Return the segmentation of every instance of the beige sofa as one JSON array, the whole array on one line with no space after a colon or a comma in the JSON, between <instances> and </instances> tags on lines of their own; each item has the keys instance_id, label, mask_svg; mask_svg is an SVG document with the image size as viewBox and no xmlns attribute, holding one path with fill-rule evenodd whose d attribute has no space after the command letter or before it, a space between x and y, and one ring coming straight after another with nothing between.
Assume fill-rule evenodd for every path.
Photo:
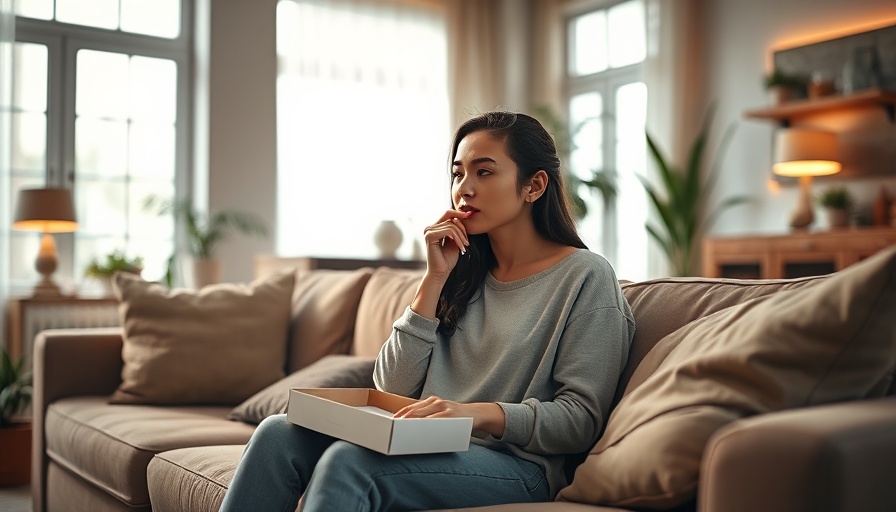
<instances>
[{"instance_id":1,"label":"beige sofa","mask_svg":"<svg viewBox=\"0 0 896 512\"><path fill-rule=\"evenodd\" d=\"M236 404L159 406L108 404L108 397L122 384L122 332L118 328L43 331L35 342L35 376L32 502L36 511L213 511L218 507L254 424L224 419ZM661 472L646 479L674 482L679 474L700 484L677 495L673 509L713 511L857 511L896 510L896 398L890 385L896 357L896 314L891 309L888 320L874 320L894 333L880 343L893 347L894 357L883 362L883 378L851 398L834 397L812 407L773 407L765 414L743 413L694 442L697 459L693 468L674 460ZM742 281L715 279L662 279L622 285L638 326L629 362L619 386L617 412L622 423L642 391L658 385L649 374L662 374L679 352L690 357L703 351L687 348L688 336L659 356L674 334L691 329L699 318L719 317L746 304L768 305L772 297L789 295L806 302L800 294L829 285L835 277L768 281ZM390 329L391 323L411 300L420 272L380 268L355 271L313 271L298 278L292 304L302 320L292 319L287 374L330 352L374 356ZM613 483L616 472L600 477L602 456L618 467L611 455L625 453L621 444L601 447L601 443L577 470L572 485L561 494L561 499L610 504L604 507L562 500L548 504L487 507L481 510L607 511L667 506L630 497L614 497L615 488L596 491L591 479L600 478L619 488L631 482ZM887 260L881 300L874 307L892 307L895 263ZM846 299L865 300L867 289L846 287ZM664 464L667 449L657 449L655 465ZM620 435L642 443L639 430ZM683 434L661 425L665 437ZM606 436L620 437L615 425L608 427ZM780 338L775 343L786 346L790 339ZM335 338L322 335L329 330L338 334ZM881 280L878 273L865 281Z\"/></svg>"}]
</instances>

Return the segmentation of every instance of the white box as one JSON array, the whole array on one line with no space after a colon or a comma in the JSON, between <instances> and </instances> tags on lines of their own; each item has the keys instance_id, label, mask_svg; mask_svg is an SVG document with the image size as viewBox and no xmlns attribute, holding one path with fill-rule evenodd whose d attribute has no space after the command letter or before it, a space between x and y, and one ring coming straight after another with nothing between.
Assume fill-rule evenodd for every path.
<instances>
[{"instance_id":1,"label":"white box","mask_svg":"<svg viewBox=\"0 0 896 512\"><path fill-rule=\"evenodd\" d=\"M473 418L396 418L364 408L374 407L388 411L393 414L416 400L368 388L295 388L290 390L287 412L287 421L388 455L468 451Z\"/></svg>"}]
</instances>

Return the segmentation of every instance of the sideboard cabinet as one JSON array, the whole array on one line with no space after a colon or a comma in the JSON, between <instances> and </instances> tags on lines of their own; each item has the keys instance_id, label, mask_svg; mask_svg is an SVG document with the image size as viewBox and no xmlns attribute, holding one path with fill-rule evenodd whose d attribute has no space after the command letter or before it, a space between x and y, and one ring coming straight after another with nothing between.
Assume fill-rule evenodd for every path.
<instances>
[{"instance_id":1,"label":"sideboard cabinet","mask_svg":"<svg viewBox=\"0 0 896 512\"><path fill-rule=\"evenodd\" d=\"M896 243L896 228L855 228L849 229L761 236L706 237L702 250L703 276L710 277L761 279L792 278L833 273L861 260L880 250Z\"/></svg>"}]
</instances>

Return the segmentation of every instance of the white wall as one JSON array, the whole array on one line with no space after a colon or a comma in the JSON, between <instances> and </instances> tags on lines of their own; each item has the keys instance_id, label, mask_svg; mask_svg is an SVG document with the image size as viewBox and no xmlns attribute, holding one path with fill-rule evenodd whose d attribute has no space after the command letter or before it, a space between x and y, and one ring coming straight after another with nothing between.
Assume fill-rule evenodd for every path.
<instances>
[{"instance_id":1,"label":"white wall","mask_svg":"<svg viewBox=\"0 0 896 512\"><path fill-rule=\"evenodd\" d=\"M197 92L194 179L197 204L206 204L211 212L227 209L236 209L253 213L265 221L271 230L276 229L276 105L275 100L277 67L275 22L276 0L201 0L197 9ZM276 235L272 232L267 239L238 235L221 245L215 252L223 265L223 280L237 282L250 281L255 254L272 254Z\"/></svg>"},{"instance_id":2,"label":"white wall","mask_svg":"<svg viewBox=\"0 0 896 512\"><path fill-rule=\"evenodd\" d=\"M708 101L715 100L718 106L715 128L716 136L727 123L735 120L738 124L736 135L726 157L715 199L734 194L747 194L757 199L748 206L739 206L721 217L711 233L716 234L786 232L790 212L797 200L797 187L789 185L774 191L767 188L771 172L773 124L769 122L744 119L742 114L746 110L767 105L768 101L760 80L769 68L771 50L796 46L844 35L841 31L858 32L896 23L896 3L892 0L764 0L753 1L734 0L705 0L706 22ZM861 205L869 206L882 183L892 195L896 193L896 178L875 177L840 181L856 194ZM824 222L820 211L816 210L816 228L823 228ZM816 179L815 191L825 185Z\"/></svg>"}]
</instances>

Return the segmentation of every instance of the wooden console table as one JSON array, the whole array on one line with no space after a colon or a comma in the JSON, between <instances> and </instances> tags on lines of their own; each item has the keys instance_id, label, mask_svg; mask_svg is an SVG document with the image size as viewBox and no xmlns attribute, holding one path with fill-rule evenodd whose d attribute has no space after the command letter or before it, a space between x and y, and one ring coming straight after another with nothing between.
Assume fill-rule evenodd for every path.
<instances>
[{"instance_id":1,"label":"wooden console table","mask_svg":"<svg viewBox=\"0 0 896 512\"><path fill-rule=\"evenodd\" d=\"M703 276L710 277L763 279L792 278L827 274L838 271L871 255L880 250L896 243L896 228L873 228L869 227L827 231L765 236L709 237L703 241Z\"/></svg>"}]
</instances>

